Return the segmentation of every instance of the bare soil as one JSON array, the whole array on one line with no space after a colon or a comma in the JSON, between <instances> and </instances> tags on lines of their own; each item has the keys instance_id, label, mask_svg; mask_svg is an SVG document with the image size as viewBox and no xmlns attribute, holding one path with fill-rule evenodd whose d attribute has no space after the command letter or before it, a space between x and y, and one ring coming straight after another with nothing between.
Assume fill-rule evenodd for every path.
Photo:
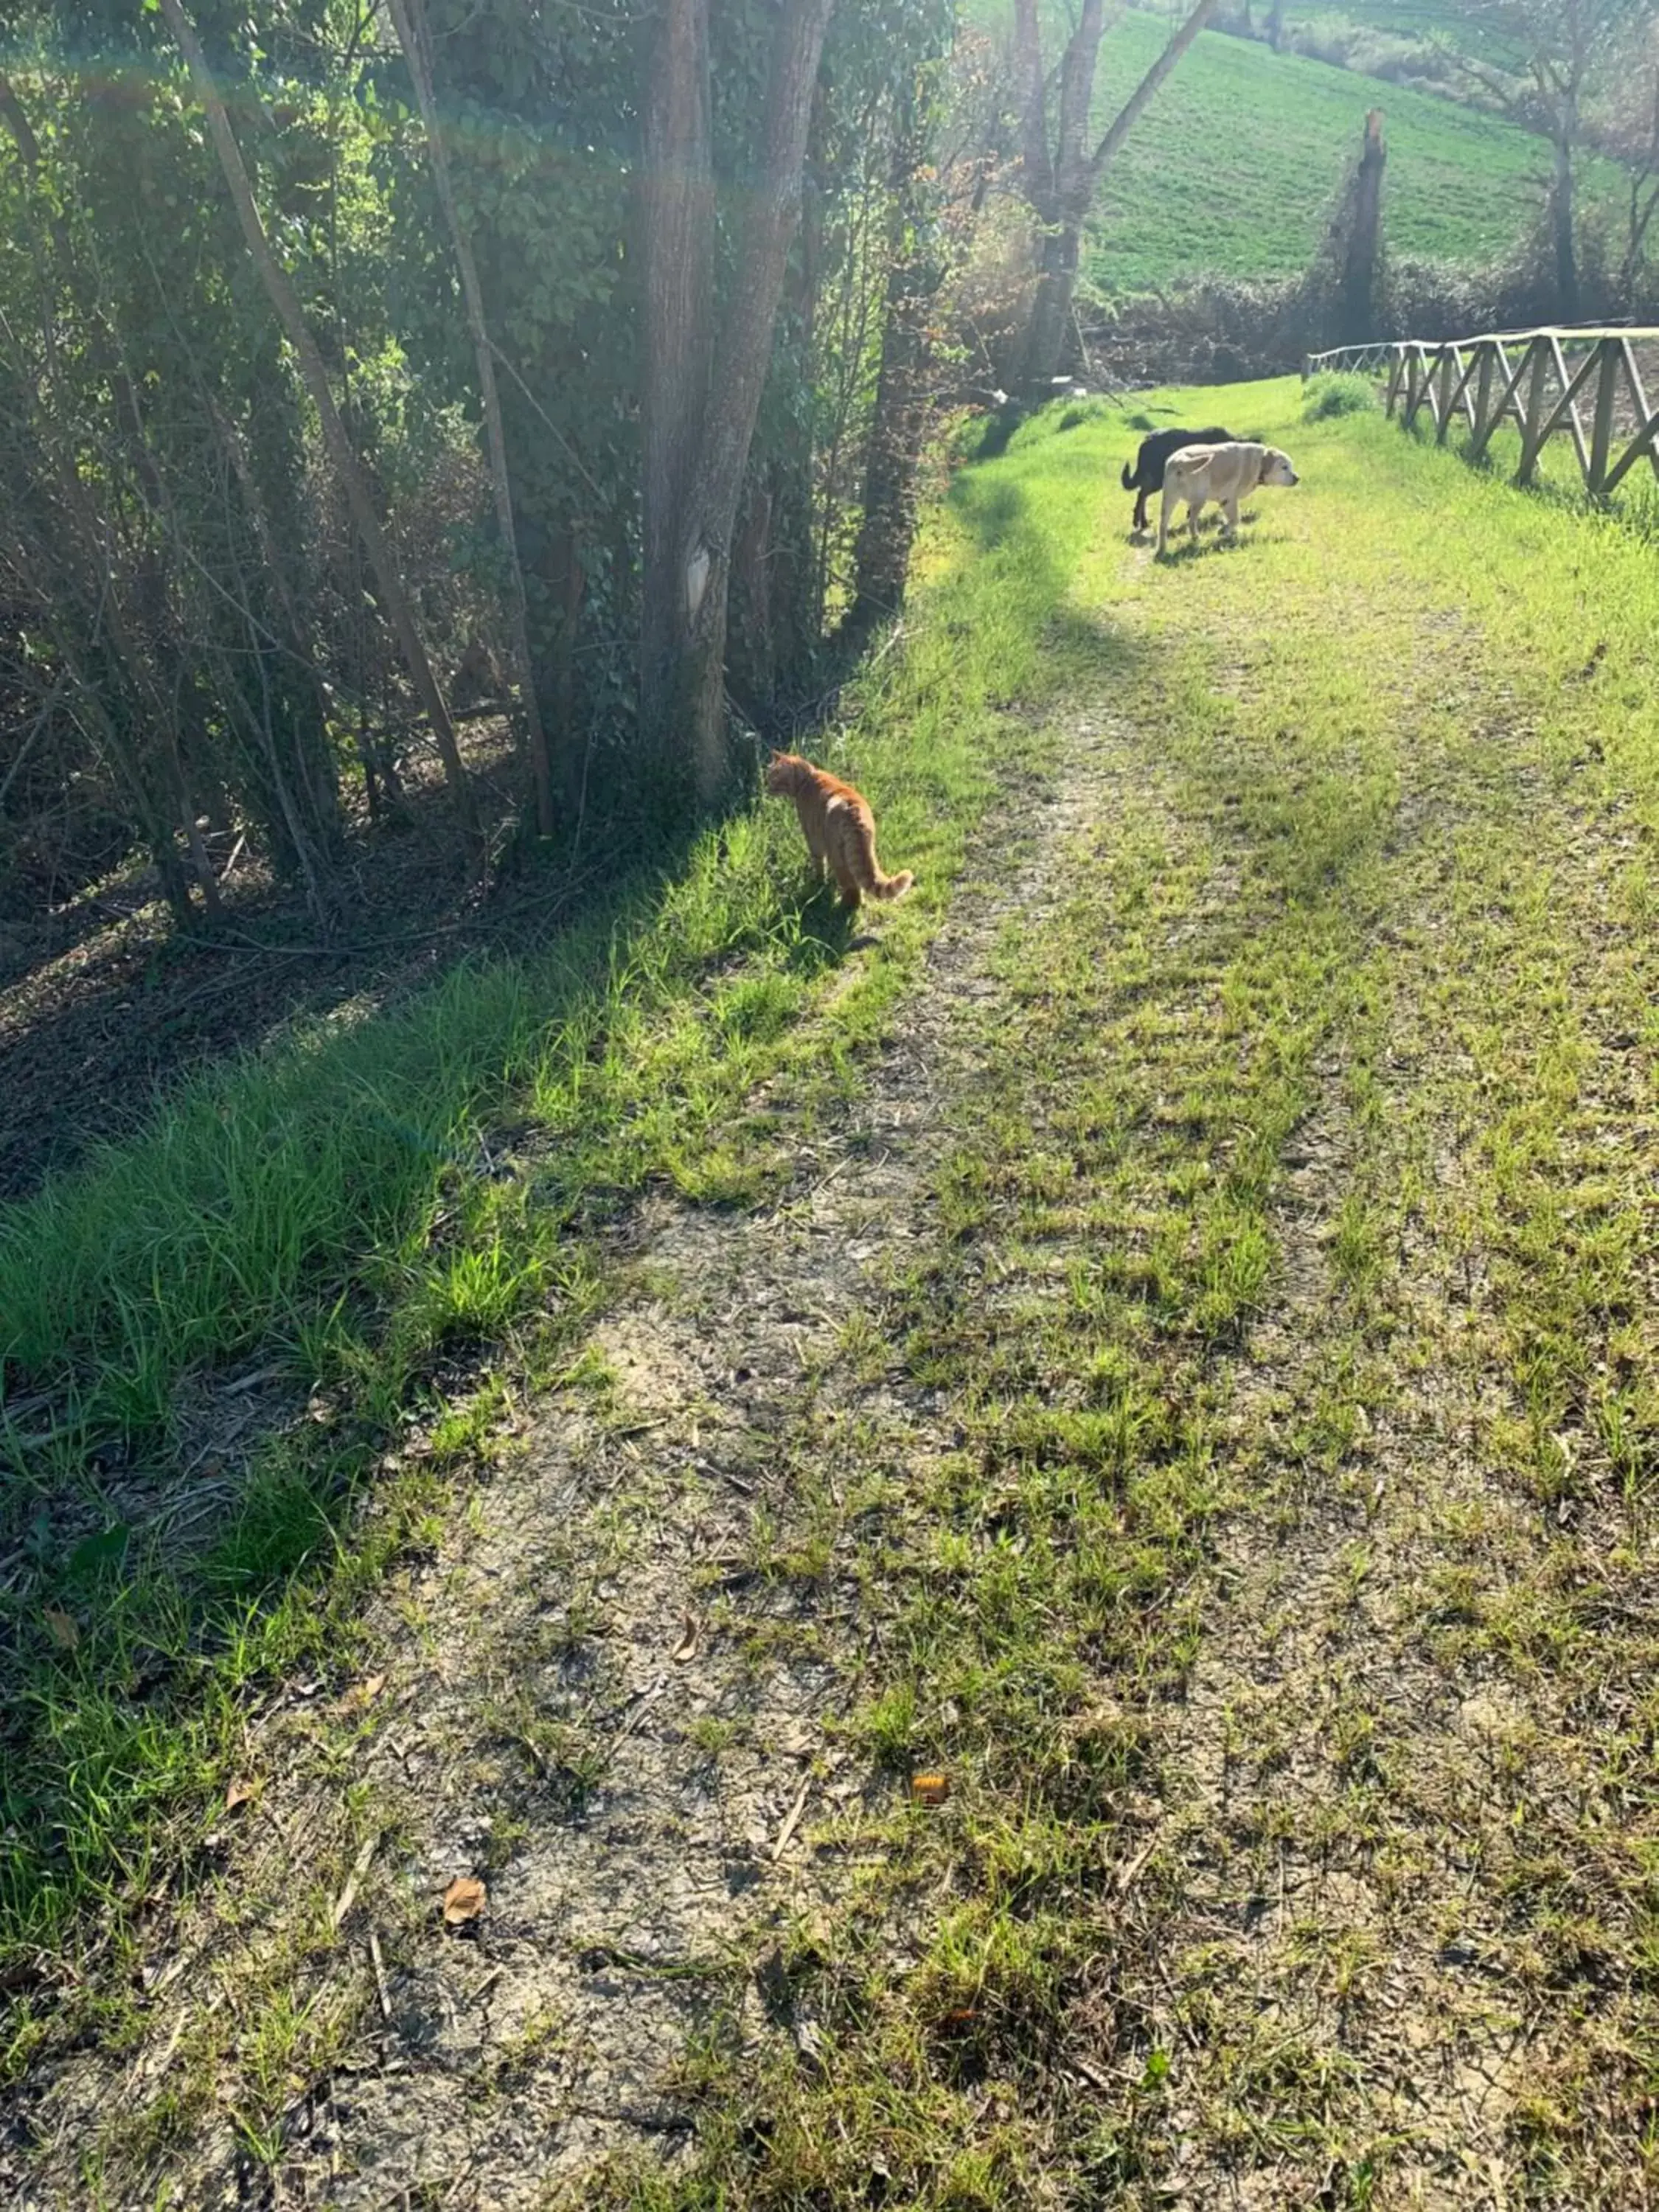
<instances>
[{"instance_id":1,"label":"bare soil","mask_svg":"<svg viewBox=\"0 0 1659 2212\"><path fill-rule=\"evenodd\" d=\"M221 877L222 917L192 934L179 931L161 900L152 868L137 861L49 912L0 923L0 1202L21 1197L48 1172L70 1166L91 1141L131 1132L180 1076L270 1040L295 1024L395 1001L470 951L533 945L579 898L592 866L540 872L500 868L486 887L468 869L435 769L417 760L404 763L403 802L378 823L349 823L325 927L234 833L205 833ZM514 806L510 732L499 719L466 726L466 758L488 819L509 820Z\"/></svg>"}]
</instances>

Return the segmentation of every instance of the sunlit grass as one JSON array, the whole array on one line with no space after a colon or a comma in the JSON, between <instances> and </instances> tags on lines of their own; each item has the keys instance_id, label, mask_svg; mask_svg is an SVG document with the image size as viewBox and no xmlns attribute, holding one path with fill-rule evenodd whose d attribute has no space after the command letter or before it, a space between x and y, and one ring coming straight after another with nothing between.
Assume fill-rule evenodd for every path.
<instances>
[{"instance_id":1,"label":"sunlit grass","mask_svg":"<svg viewBox=\"0 0 1659 2212\"><path fill-rule=\"evenodd\" d=\"M1258 498L1241 544L1166 565L1128 551L1115 467L1136 431L1103 407L1021 434L1012 462L1067 452L1078 499L1100 516L1070 602L1130 641L1088 707L1119 724L1109 802L1068 853L1057 910L1012 921L957 1142L935 1174L936 1243L893 1286L878 1348L849 1330L846 1369L907 1378L957 1449L894 1476L841 1538L866 1636L846 1665L854 1742L896 1785L866 1811L841 1909L799 1935L791 1966L817 2037L811 2066L708 2047L685 2085L701 2119L701 2159L684 2173L617 2172L613 2198L636 2208L864 2203L873 2170L892 2201L932 2207L1155 2202L1182 2172L1251 2169L1343 2203L1369 2203L1400 2157L1346 2051L1297 2035L1243 1982L1164 1948L1186 1905L1158 1832L1193 1786L1163 1765L1178 1689L1201 1643L1217 1518L1258 1524L1269 1554L1278 1516L1347 1515L1330 1602L1376 1624L1374 1423L1426 1371L1487 1410L1419 1449L1465 1451L1541 1512L1534 1529L1421 1480L1445 1555L1422 1589L1389 1593L1415 1665L1417 1626L1454 1684L1503 1672L1535 1705L1537 1729L1478 1816L1495 1850L1543 1803L1596 1916L1595 1986L1553 1969L1550 2056L1513 2142L1510 2189L1545 2174L1558 2202L1638 2202L1644 2068L1655 2027L1644 1914L1629 1911L1618 1854L1638 1850L1655 1766L1635 1717L1653 1644L1642 1590L1659 1453L1647 1264L1656 959L1630 920L1645 912L1659 748L1647 684L1659 607L1652 556L1626 525L1509 488L1366 411L1310 420L1289 382L1138 403L1228 421L1291 451L1302 486ZM1322 1746L1336 1781L1304 1845L1371 1855L1434 1850L1402 1777L1399 1723L1339 1697ZM1284 1168L1322 1114L1354 1131L1322 1194L1319 1295L1294 1315L1300 1369L1255 1373L1255 1328L1285 1308ZM1286 1963L1353 2005L1388 1969L1390 1942L1309 1923L1292 1931ZM1552 1958L1575 1956L1540 1872L1540 1902L1506 1892L1508 1922ZM1243 1680L1231 1756L1285 1758ZM902 1788L920 1768L950 1777L949 1811L915 1813ZM1268 1859L1301 1815L1291 1794L1263 1814ZM818 1429L800 1443L801 1481L836 1449Z\"/></svg>"}]
</instances>

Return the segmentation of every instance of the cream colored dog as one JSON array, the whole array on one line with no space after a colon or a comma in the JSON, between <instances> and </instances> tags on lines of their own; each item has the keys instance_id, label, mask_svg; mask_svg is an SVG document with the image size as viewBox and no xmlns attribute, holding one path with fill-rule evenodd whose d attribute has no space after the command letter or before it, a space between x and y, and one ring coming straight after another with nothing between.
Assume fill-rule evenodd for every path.
<instances>
[{"instance_id":1,"label":"cream colored dog","mask_svg":"<svg viewBox=\"0 0 1659 2212\"><path fill-rule=\"evenodd\" d=\"M1239 500L1261 486L1293 487L1299 479L1284 452L1259 443L1231 442L1188 447L1171 455L1165 468L1158 544L1158 553L1165 553L1170 520L1178 504L1186 503L1190 534L1196 542L1200 509L1209 501L1222 505L1228 534L1237 535Z\"/></svg>"}]
</instances>

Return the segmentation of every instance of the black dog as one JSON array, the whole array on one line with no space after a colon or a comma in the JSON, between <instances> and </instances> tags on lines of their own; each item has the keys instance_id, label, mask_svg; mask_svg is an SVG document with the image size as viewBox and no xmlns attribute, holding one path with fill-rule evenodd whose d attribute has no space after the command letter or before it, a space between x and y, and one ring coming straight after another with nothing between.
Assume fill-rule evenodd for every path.
<instances>
[{"instance_id":1,"label":"black dog","mask_svg":"<svg viewBox=\"0 0 1659 2212\"><path fill-rule=\"evenodd\" d=\"M1172 453L1188 446L1233 442L1231 432L1217 428L1202 430L1168 429L1146 436L1139 448L1133 473L1126 465L1121 473L1122 488L1137 492L1132 529L1138 533L1147 528L1146 506L1149 496L1162 490L1167 462Z\"/></svg>"}]
</instances>

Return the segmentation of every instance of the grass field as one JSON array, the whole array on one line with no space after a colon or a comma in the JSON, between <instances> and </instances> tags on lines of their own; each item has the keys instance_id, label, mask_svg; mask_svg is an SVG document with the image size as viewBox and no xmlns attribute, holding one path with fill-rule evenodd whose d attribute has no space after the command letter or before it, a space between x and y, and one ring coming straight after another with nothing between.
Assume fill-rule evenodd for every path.
<instances>
[{"instance_id":1,"label":"grass field","mask_svg":"<svg viewBox=\"0 0 1659 2212\"><path fill-rule=\"evenodd\" d=\"M1395 253L1469 265L1508 251L1537 216L1546 163L1543 143L1501 120L1294 55L1275 56L1266 46L1205 32L1152 104L1104 185L1085 273L1106 296L1167 286L1189 276L1273 277L1304 269L1318 245L1338 190L1358 150L1366 110L1384 109L1389 149L1385 209L1388 244ZM1102 48L1097 112L1109 117L1169 35L1165 20L1130 11L1109 30ZM1595 159L1583 165L1585 202L1620 196L1613 166Z\"/></svg>"},{"instance_id":2,"label":"grass field","mask_svg":"<svg viewBox=\"0 0 1659 2212\"><path fill-rule=\"evenodd\" d=\"M1284 443L1303 483L1260 498L1242 543L1155 560L1127 543L1115 471L1137 427L1096 403L1043 417L954 483L906 640L872 677L848 749L882 805L884 858L921 869L921 892L855 949L810 908L785 830L745 819L540 973L489 974L187 1100L168 1127L7 1221L8 1250L79 1293L58 1310L9 1262L64 1433L33 1447L6 1590L12 2118L0 2178L52 2203L386 2203L674 2209L1218 2203L1633 2208L1659 2185L1654 1369L1659 591L1649 545L1620 521L1514 491L1367 412L1310 420L1293 383L1156 398ZM193 1552L156 1529L80 1557L70 1499L110 1486L76 1437L126 1417L165 1495L186 1388L280 1361L318 1417L277 1435L229 1521ZM423 1133L426 1182L363 1156L308 1210L307 1159L239 1132L341 1123L349 1101ZM299 1223L290 1273L253 1237L264 1218ZM444 1924L454 1879L488 1885L488 1907Z\"/></svg>"}]
</instances>

